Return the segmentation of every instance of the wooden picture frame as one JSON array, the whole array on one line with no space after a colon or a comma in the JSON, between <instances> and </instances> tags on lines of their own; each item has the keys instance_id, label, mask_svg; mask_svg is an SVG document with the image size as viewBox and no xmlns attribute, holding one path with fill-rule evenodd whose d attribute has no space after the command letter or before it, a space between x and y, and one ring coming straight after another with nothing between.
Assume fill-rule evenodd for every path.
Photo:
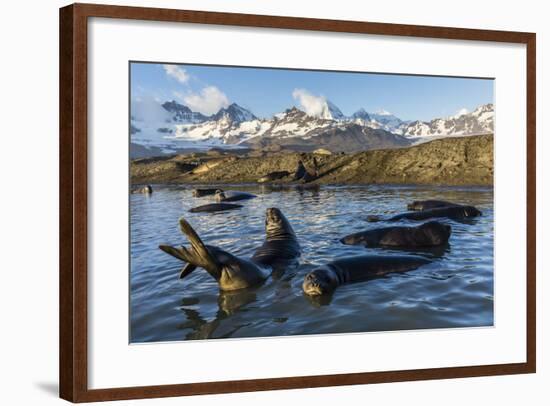
<instances>
[{"instance_id":1,"label":"wooden picture frame","mask_svg":"<svg viewBox=\"0 0 550 406\"><path fill-rule=\"evenodd\" d=\"M193 11L84 4L74 4L60 9L60 244L60 397L73 402L84 402L253 391L346 385L513 374L533 373L536 369L536 280L535 269L536 247L536 145L536 35L531 33L361 22ZM526 362L522 363L342 374L215 382L203 382L169 385L98 389L88 389L88 278L87 223L88 201L87 103L88 21L92 17L118 19L209 24L244 27L273 28L348 33L526 44L527 96L526 100L527 132L527 210L526 215L527 233L527 291Z\"/></svg>"}]
</instances>

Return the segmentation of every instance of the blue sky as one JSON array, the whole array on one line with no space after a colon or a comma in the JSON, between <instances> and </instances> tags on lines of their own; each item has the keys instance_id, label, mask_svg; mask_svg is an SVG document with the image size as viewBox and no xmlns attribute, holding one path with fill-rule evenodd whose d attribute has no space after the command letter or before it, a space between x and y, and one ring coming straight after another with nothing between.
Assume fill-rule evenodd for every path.
<instances>
[{"instance_id":1,"label":"blue sky","mask_svg":"<svg viewBox=\"0 0 550 406\"><path fill-rule=\"evenodd\" d=\"M313 98L329 100L341 109L344 114L350 115L361 107L370 112L383 110L388 111L405 120L429 120L433 118L451 116L464 109L471 111L480 105L493 102L494 80L482 79L338 72L207 66L177 64L133 63L131 65L131 100L154 99L158 101L175 100L205 114L211 114L233 102L249 109L258 117L268 118L293 106L305 108L299 103L305 99L295 98L297 89Z\"/></svg>"}]
</instances>

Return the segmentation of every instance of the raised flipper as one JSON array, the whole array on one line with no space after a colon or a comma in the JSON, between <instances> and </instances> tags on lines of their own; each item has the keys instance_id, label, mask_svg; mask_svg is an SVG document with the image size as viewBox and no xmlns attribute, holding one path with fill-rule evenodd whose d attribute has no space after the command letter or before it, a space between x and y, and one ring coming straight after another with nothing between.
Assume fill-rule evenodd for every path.
<instances>
[{"instance_id":1,"label":"raised flipper","mask_svg":"<svg viewBox=\"0 0 550 406\"><path fill-rule=\"evenodd\" d=\"M186 235L191 245L190 249L183 247L178 248L167 245L160 245L159 248L165 252L189 264L180 272L180 278L184 278L192 272L198 267L202 267L217 280L220 278L220 266L217 260L210 252L198 235L188 222L184 218L180 218L180 229L182 233Z\"/></svg>"},{"instance_id":2,"label":"raised flipper","mask_svg":"<svg viewBox=\"0 0 550 406\"><path fill-rule=\"evenodd\" d=\"M197 266L189 262L193 260L192 254L184 247L178 248L166 245L160 245L159 248L165 252L185 262L188 262L186 266L181 270L179 278L182 279L192 273L197 267Z\"/></svg>"},{"instance_id":3,"label":"raised flipper","mask_svg":"<svg viewBox=\"0 0 550 406\"><path fill-rule=\"evenodd\" d=\"M159 245L159 248L163 251L185 262L190 262L192 259L192 254L184 247L183 246L179 248L174 247L167 245Z\"/></svg>"},{"instance_id":4,"label":"raised flipper","mask_svg":"<svg viewBox=\"0 0 550 406\"><path fill-rule=\"evenodd\" d=\"M188 263L181 271L179 277L181 279L185 278L187 276L193 272L197 267L198 266Z\"/></svg>"}]
</instances>

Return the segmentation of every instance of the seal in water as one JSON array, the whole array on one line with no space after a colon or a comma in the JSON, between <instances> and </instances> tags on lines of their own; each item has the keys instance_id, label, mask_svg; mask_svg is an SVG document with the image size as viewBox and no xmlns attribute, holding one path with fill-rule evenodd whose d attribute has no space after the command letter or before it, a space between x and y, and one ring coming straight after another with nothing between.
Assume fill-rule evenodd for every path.
<instances>
[{"instance_id":1,"label":"seal in water","mask_svg":"<svg viewBox=\"0 0 550 406\"><path fill-rule=\"evenodd\" d=\"M274 171L276 172L271 172L262 177L257 180L258 183L265 183L284 178L290 175L290 172L286 171Z\"/></svg>"},{"instance_id":2,"label":"seal in water","mask_svg":"<svg viewBox=\"0 0 550 406\"><path fill-rule=\"evenodd\" d=\"M420 221L435 218L447 218L460 221L461 220L477 217L482 215L481 211L472 206L466 206L456 205L458 206L443 207L420 211L407 212L385 219L375 215L371 215L367 216L367 221L371 222L386 221L392 222L402 220L411 220Z\"/></svg>"},{"instance_id":3,"label":"seal in water","mask_svg":"<svg viewBox=\"0 0 550 406\"><path fill-rule=\"evenodd\" d=\"M243 206L235 204L227 203L210 203L212 204L207 204L196 207L189 209L189 212L195 213L198 212L215 212L231 210L238 209L242 208Z\"/></svg>"},{"instance_id":4,"label":"seal in water","mask_svg":"<svg viewBox=\"0 0 550 406\"><path fill-rule=\"evenodd\" d=\"M404 213L392 217L387 221L397 221L402 219L419 220L423 220L431 218L443 218L460 219L476 217L482 214L478 209L472 206L454 206L452 207L443 207L420 211Z\"/></svg>"},{"instance_id":5,"label":"seal in water","mask_svg":"<svg viewBox=\"0 0 550 406\"><path fill-rule=\"evenodd\" d=\"M435 221L431 221L416 227L389 227L374 229L348 235L339 240L344 244L349 245L362 245L366 247L401 247L405 248L426 247L432 247L447 244L451 233L451 226Z\"/></svg>"},{"instance_id":6,"label":"seal in water","mask_svg":"<svg viewBox=\"0 0 550 406\"><path fill-rule=\"evenodd\" d=\"M421 201L414 201L411 203L407 204L407 210L416 211L420 211L432 209L436 208L449 207L455 207L461 205L450 202L439 200L425 200Z\"/></svg>"},{"instance_id":7,"label":"seal in water","mask_svg":"<svg viewBox=\"0 0 550 406\"><path fill-rule=\"evenodd\" d=\"M153 193L153 189L151 185L145 185L145 186L132 190L131 194L151 194Z\"/></svg>"},{"instance_id":8,"label":"seal in water","mask_svg":"<svg viewBox=\"0 0 550 406\"><path fill-rule=\"evenodd\" d=\"M412 256L401 256L397 255L387 256L374 256L364 255L339 259L317 268L310 272L305 276L302 288L305 294L311 296L316 296L330 294L339 286L347 283L351 283L363 281L383 276L390 273L405 272L416 269L423 265L431 263L428 259Z\"/></svg>"},{"instance_id":9,"label":"seal in water","mask_svg":"<svg viewBox=\"0 0 550 406\"><path fill-rule=\"evenodd\" d=\"M180 218L180 229L188 238L191 245L190 249L184 247L178 248L166 245L160 245L159 248L165 252L179 259L188 263L180 273L180 278L184 278L198 267L205 269L218 283L221 291L231 291L246 288L260 284L268 278L276 267L295 265L300 254L300 247L290 224L280 210L276 208L269 208L266 212L266 239L250 259L239 258L215 246L205 245L197 234L185 219Z\"/></svg>"},{"instance_id":10,"label":"seal in water","mask_svg":"<svg viewBox=\"0 0 550 406\"><path fill-rule=\"evenodd\" d=\"M200 189L194 189L192 193L193 197L201 197L210 195L214 195L219 189L202 189L198 188Z\"/></svg>"},{"instance_id":11,"label":"seal in water","mask_svg":"<svg viewBox=\"0 0 550 406\"><path fill-rule=\"evenodd\" d=\"M231 191L225 192L221 190L217 190L215 194L215 200L220 203L221 202L229 202L252 199L258 196L250 193L235 191Z\"/></svg>"}]
</instances>

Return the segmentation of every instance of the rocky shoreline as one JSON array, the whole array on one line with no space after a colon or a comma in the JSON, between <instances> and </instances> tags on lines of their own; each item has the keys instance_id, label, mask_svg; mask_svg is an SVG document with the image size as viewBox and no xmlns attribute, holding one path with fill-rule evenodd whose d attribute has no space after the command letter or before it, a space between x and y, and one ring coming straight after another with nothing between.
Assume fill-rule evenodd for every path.
<instances>
[{"instance_id":1,"label":"rocky shoreline","mask_svg":"<svg viewBox=\"0 0 550 406\"><path fill-rule=\"evenodd\" d=\"M130 167L132 185L143 184L233 184L256 183L270 173L289 173L268 183L279 184L305 183L312 184L370 184L377 183L400 184L467 185L478 185L489 186L493 184L493 135L474 136L439 139L407 148L373 150L349 154L338 153L334 154L324 150L307 153L289 152L249 151L244 154L230 151L215 151L148 158L132 159ZM295 175L301 162L309 175L298 179Z\"/></svg>"}]
</instances>

